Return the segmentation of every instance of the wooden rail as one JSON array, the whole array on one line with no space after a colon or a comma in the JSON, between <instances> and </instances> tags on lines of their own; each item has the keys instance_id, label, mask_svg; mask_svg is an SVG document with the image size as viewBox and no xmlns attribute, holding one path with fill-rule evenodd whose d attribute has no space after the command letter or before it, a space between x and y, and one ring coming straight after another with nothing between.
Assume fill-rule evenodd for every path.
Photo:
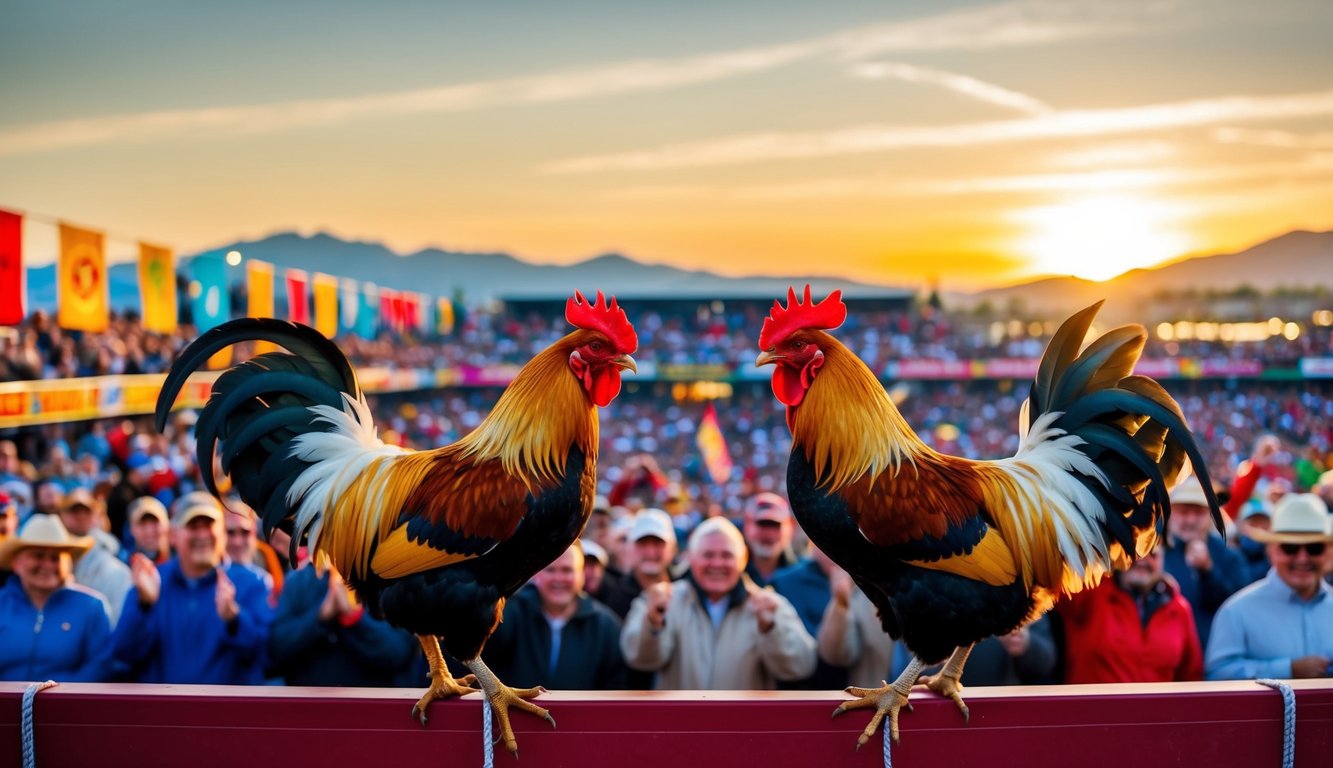
<instances>
[{"instance_id":1,"label":"wooden rail","mask_svg":"<svg viewBox=\"0 0 1333 768\"><path fill-rule=\"evenodd\" d=\"M408 713L419 690L64 684L38 694L34 708L37 766L170 766L248 768L265 765L370 768L482 765L481 705L476 696L432 704L426 729L412 722ZM894 766L1056 766L1138 768L1154 766L1279 766L1283 710L1278 692L1249 682L968 689L971 723L965 726L953 704L928 693L913 694L914 712L902 716L902 741L893 751ZM880 739L855 752L855 737L870 715L857 711L831 721L829 714L843 695L831 692L555 692L541 698L559 724L558 731L521 712L514 717L521 763L497 747L494 765L742 768L799 765L882 766ZM1296 682L1297 768L1333 765L1333 681ZM20 707L24 683L0 683L0 766L21 765Z\"/></svg>"}]
</instances>

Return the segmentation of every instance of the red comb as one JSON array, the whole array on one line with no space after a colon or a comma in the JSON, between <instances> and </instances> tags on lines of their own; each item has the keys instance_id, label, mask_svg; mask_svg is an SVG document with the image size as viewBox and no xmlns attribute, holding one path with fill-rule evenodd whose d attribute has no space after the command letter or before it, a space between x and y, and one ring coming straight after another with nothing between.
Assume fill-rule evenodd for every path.
<instances>
[{"instance_id":1,"label":"red comb","mask_svg":"<svg viewBox=\"0 0 1333 768\"><path fill-rule=\"evenodd\" d=\"M841 298L841 290L835 290L824 300L817 303L812 301L810 285L806 284L804 294L804 303L797 297L794 287L789 287L788 302L786 308L777 300L764 322L759 339L759 349L764 350L773 348L782 340L795 331L806 328L831 329L839 327L846 319L847 309Z\"/></svg>"},{"instance_id":2,"label":"red comb","mask_svg":"<svg viewBox=\"0 0 1333 768\"><path fill-rule=\"evenodd\" d=\"M568 322L579 328L598 331L607 336L617 351L626 354L633 353L637 348L637 336L623 309L618 306L616 299L612 297L608 306L602 291L598 290L595 302L590 303L580 292L576 291L574 297L568 298L566 306L566 318Z\"/></svg>"}]
</instances>

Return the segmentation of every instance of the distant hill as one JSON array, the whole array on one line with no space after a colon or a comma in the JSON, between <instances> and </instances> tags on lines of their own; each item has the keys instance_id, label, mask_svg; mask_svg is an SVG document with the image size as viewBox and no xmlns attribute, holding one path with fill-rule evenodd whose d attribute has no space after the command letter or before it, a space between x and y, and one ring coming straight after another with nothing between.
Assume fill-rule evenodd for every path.
<instances>
[{"instance_id":1,"label":"distant hill","mask_svg":"<svg viewBox=\"0 0 1333 768\"><path fill-rule=\"evenodd\" d=\"M1190 258L1153 269L1136 269L1105 282L1095 282L1072 277L1047 278L1011 286L951 297L964 304L988 303L1000 310L1016 302L1035 311L1061 312L1087 305L1099 299L1108 298L1121 307L1141 307L1162 291L1180 292L1188 290L1225 292L1245 285L1263 292L1285 287L1308 288L1321 285L1333 290L1333 232L1293 231L1237 252Z\"/></svg>"},{"instance_id":2,"label":"distant hill","mask_svg":"<svg viewBox=\"0 0 1333 768\"><path fill-rule=\"evenodd\" d=\"M180 258L182 265L201 255L221 255L231 250L286 268L324 272L392 288L422 291L438 297L461 293L469 303L504 298L543 298L563 295L573 289L603 289L622 298L674 296L735 298L780 296L789 285L810 282L818 293L841 287L848 297L882 297L915 293L915 289L856 282L836 277L802 275L729 277L710 272L640 262L619 254L606 254L567 266L533 264L504 253L462 253L431 249L401 256L379 243L345 241L324 233L308 236L283 232L257 241L239 242ZM1227 291L1247 284L1264 292L1283 287L1333 286L1333 232L1294 231L1235 253L1190 258L1160 268L1134 270L1102 284L1070 277L1055 277L969 294L945 295L948 306L973 306L984 302L1001 311L1015 304L1034 312L1057 314L1108 297L1107 313L1134 315L1163 290ZM128 263L110 268L112 308L138 308L137 268ZM28 269L29 306L50 309L55 305L54 265ZM243 280L242 268L232 268L232 280Z\"/></svg>"}]
</instances>

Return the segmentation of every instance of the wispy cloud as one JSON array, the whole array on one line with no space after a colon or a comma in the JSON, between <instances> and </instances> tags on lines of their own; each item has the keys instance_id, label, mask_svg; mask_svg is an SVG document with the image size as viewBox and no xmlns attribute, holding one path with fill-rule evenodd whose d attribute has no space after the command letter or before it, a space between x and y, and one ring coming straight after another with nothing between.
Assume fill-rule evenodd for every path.
<instances>
[{"instance_id":1,"label":"wispy cloud","mask_svg":"<svg viewBox=\"0 0 1333 768\"><path fill-rule=\"evenodd\" d=\"M1222 127L1214 130L1212 135L1216 142L1230 144L1243 144L1278 148L1299 149L1333 149L1333 132L1322 132L1302 134L1283 130L1260 130L1229 127Z\"/></svg>"},{"instance_id":2,"label":"wispy cloud","mask_svg":"<svg viewBox=\"0 0 1333 768\"><path fill-rule=\"evenodd\" d=\"M1229 96L1126 108L1058 111L1019 119L938 126L860 126L823 132L749 134L638 151L564 159L549 164L543 169L557 174L617 170L655 170L724 165L779 159L813 158L925 147L971 146L1067 137L1102 136L1245 121L1333 115L1333 90L1276 96Z\"/></svg>"},{"instance_id":3,"label":"wispy cloud","mask_svg":"<svg viewBox=\"0 0 1333 768\"><path fill-rule=\"evenodd\" d=\"M854 77L871 80L893 79L907 82L932 84L984 102L1030 114L1043 114L1053 111L1050 106L1026 94L1020 93L965 75L941 70L894 62L864 62L853 65L849 71Z\"/></svg>"},{"instance_id":4,"label":"wispy cloud","mask_svg":"<svg viewBox=\"0 0 1333 768\"><path fill-rule=\"evenodd\" d=\"M375 118L468 111L510 104L559 102L671 89L764 72L816 58L849 64L895 52L1016 47L1126 34L1160 24L1163 2L1111 2L1107 0L1020 0L866 27L788 43L687 57L630 61L566 72L349 97L100 116L16 126L0 130L0 157L83 146L156 141L171 138L255 134ZM923 69L917 72L921 82L930 82L1015 108L1024 108L1022 94L1006 96L995 86ZM1038 103L1032 100L1026 107L1030 112Z\"/></svg>"},{"instance_id":5,"label":"wispy cloud","mask_svg":"<svg viewBox=\"0 0 1333 768\"><path fill-rule=\"evenodd\" d=\"M611 190L606 196L618 200L681 200L708 203L719 200L746 202L793 201L948 196L1024 192L1099 192L1165 188L1238 181L1255 182L1284 180L1333 178L1333 153L1312 153L1299 161L1191 168L1145 167L1071 173L1027 174L941 179L882 176L825 178L773 184L726 186L694 185L641 185Z\"/></svg>"}]
</instances>

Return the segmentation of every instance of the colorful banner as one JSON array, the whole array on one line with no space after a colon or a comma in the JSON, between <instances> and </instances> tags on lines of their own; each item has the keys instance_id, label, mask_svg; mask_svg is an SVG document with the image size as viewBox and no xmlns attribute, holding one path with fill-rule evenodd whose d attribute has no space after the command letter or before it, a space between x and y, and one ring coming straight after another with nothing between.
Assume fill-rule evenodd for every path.
<instances>
[{"instance_id":1,"label":"colorful banner","mask_svg":"<svg viewBox=\"0 0 1333 768\"><path fill-rule=\"evenodd\" d=\"M254 259L248 259L246 263L247 309L247 316L255 318L274 318L275 314L274 269L272 264ZM255 342L254 355L263 354L277 350L279 346L267 341L260 340Z\"/></svg>"},{"instance_id":2,"label":"colorful banner","mask_svg":"<svg viewBox=\"0 0 1333 768\"><path fill-rule=\"evenodd\" d=\"M105 256L105 239L102 233L82 229L60 222L59 229L61 247L58 268L58 302L57 323L67 329L99 332L106 330L109 324L109 303Z\"/></svg>"},{"instance_id":3,"label":"colorful banner","mask_svg":"<svg viewBox=\"0 0 1333 768\"><path fill-rule=\"evenodd\" d=\"M436 331L439 335L448 335L452 333L454 328L454 315L453 304L451 300L447 298L440 298L437 300Z\"/></svg>"},{"instance_id":4,"label":"colorful banner","mask_svg":"<svg viewBox=\"0 0 1333 768\"><path fill-rule=\"evenodd\" d=\"M24 318L23 274L24 270L22 252L22 216L16 213L0 210L0 325L18 325Z\"/></svg>"},{"instance_id":5,"label":"colorful banner","mask_svg":"<svg viewBox=\"0 0 1333 768\"><path fill-rule=\"evenodd\" d=\"M226 264L222 256L218 254L196 256L189 264L191 279L189 286L192 315L197 332L201 334L229 320L231 316L231 299L226 282ZM229 365L232 359L232 347L227 347L210 358L208 366L215 369Z\"/></svg>"},{"instance_id":6,"label":"colorful banner","mask_svg":"<svg viewBox=\"0 0 1333 768\"><path fill-rule=\"evenodd\" d=\"M169 248L151 245L141 241L138 268L142 313L142 319L145 329L165 334L174 333L177 327L178 319L177 292L176 288L174 254Z\"/></svg>"},{"instance_id":7,"label":"colorful banner","mask_svg":"<svg viewBox=\"0 0 1333 768\"><path fill-rule=\"evenodd\" d=\"M314 326L321 334L329 338L337 337L339 327L338 298L338 279L333 276L321 273L314 273L313 280Z\"/></svg>"},{"instance_id":8,"label":"colorful banner","mask_svg":"<svg viewBox=\"0 0 1333 768\"><path fill-rule=\"evenodd\" d=\"M293 322L309 325L310 321L308 290L308 276L304 270L296 269L288 269L285 274L287 291L288 319Z\"/></svg>"},{"instance_id":9,"label":"colorful banner","mask_svg":"<svg viewBox=\"0 0 1333 768\"><path fill-rule=\"evenodd\" d=\"M713 403L709 401L696 433L696 443L702 455L705 467L714 483L724 484L731 476L733 465L724 436L721 430Z\"/></svg>"},{"instance_id":10,"label":"colorful banner","mask_svg":"<svg viewBox=\"0 0 1333 768\"><path fill-rule=\"evenodd\" d=\"M377 336L379 325L379 318L378 314L379 306L379 288L373 283L365 283L358 297L359 306L356 319L356 334L365 339L373 339Z\"/></svg>"},{"instance_id":11,"label":"colorful banner","mask_svg":"<svg viewBox=\"0 0 1333 768\"><path fill-rule=\"evenodd\" d=\"M401 330L401 318L402 302L399 292L393 289L379 288L380 328L384 330L397 332Z\"/></svg>"},{"instance_id":12,"label":"colorful banner","mask_svg":"<svg viewBox=\"0 0 1333 768\"><path fill-rule=\"evenodd\" d=\"M339 282L340 297L339 302L339 335L357 333L358 316L361 302L359 287L357 281L343 277Z\"/></svg>"}]
</instances>

